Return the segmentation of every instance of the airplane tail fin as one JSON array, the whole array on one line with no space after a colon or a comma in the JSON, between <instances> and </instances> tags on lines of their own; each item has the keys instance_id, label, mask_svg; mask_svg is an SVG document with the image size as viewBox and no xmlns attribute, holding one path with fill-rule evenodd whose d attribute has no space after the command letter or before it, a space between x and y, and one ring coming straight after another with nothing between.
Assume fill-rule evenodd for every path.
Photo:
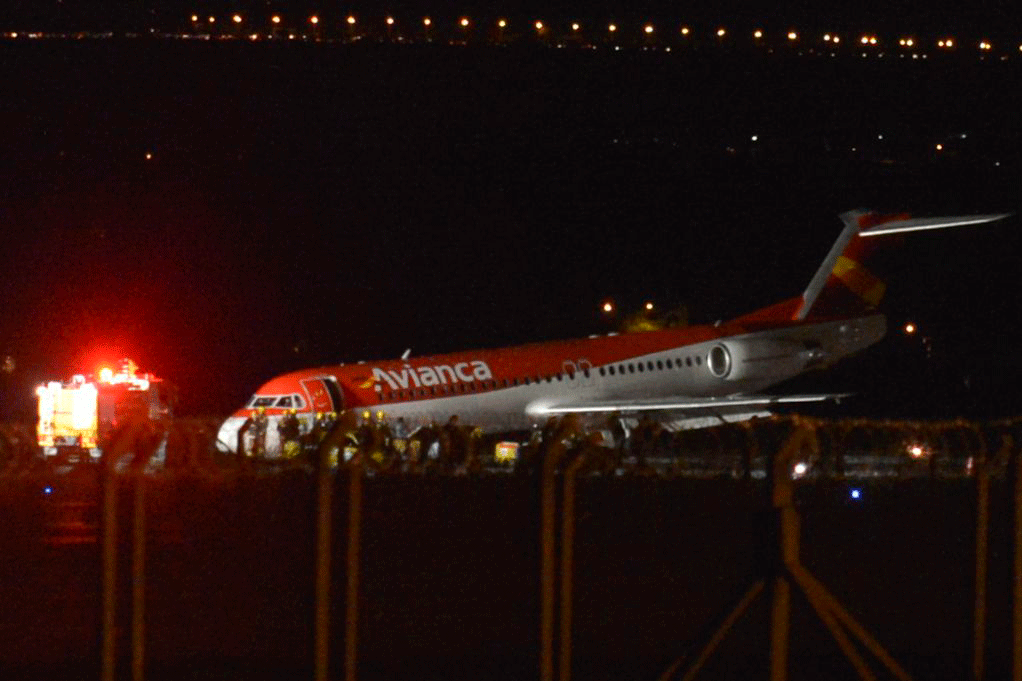
<instances>
[{"instance_id":1,"label":"airplane tail fin","mask_svg":"<svg viewBox=\"0 0 1022 681\"><path fill-rule=\"evenodd\" d=\"M983 224L1009 216L1003 214L950 217L913 218L907 215L885 215L863 210L853 210L840 215L844 229L803 293L795 308L793 319L798 320L829 316L866 313L876 309L886 292L886 284L870 267L886 249L892 245L892 236L911 232Z\"/></svg>"}]
</instances>

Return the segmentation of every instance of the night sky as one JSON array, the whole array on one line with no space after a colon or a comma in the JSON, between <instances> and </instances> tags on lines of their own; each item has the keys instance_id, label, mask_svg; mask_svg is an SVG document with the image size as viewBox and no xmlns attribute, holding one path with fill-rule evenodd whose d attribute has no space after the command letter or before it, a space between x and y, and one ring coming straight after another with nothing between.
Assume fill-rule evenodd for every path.
<instances>
[{"instance_id":1,"label":"night sky","mask_svg":"<svg viewBox=\"0 0 1022 681\"><path fill-rule=\"evenodd\" d=\"M1017 211L1020 181L1019 80L1022 60L932 55L928 61L751 53L550 50L541 46L332 45L116 40L0 41L0 74L8 94L0 102L0 212L5 243L0 255L0 352L15 359L15 371L0 375L6 419L30 413L32 384L94 369L99 361L125 356L180 385L184 413L225 413L275 373L315 364L447 351L588 334L610 328L597 315L598 302L611 295L627 308L651 298L663 309L684 305L695 322L710 322L800 293L840 229L836 213L862 206L924 214ZM931 354L896 335L883 348L844 372L854 385L884 385L899 368L973 394L943 407L945 416L1021 375L1017 291L1018 221L1014 219L982 230L912 238L890 279L889 309L895 324L912 317L931 340ZM985 16L1004 18L1008 4L980 4ZM924 14L904 4L891 25ZM790 4L810 21L820 8ZM420 5L406 3L392 11L419 15ZM178 4L146 5L160 16ZM40 7L22 3L20 20Z\"/></svg>"}]
</instances>

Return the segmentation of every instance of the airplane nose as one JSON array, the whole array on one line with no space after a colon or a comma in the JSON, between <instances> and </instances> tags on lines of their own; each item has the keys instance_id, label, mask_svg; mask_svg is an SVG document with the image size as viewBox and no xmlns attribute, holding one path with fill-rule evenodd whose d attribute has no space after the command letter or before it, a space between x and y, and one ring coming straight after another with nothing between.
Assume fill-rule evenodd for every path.
<instances>
[{"instance_id":1,"label":"airplane nose","mask_svg":"<svg viewBox=\"0 0 1022 681\"><path fill-rule=\"evenodd\" d=\"M221 426L218 432L216 445L219 452L237 454L237 440L238 432L245 421L245 417L235 415L226 419Z\"/></svg>"}]
</instances>

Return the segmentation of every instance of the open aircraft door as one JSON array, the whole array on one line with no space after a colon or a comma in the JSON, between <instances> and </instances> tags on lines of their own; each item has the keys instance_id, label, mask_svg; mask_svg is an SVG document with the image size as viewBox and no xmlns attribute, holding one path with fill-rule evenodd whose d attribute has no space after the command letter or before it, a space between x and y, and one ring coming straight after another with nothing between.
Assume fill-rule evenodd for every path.
<instances>
[{"instance_id":1,"label":"open aircraft door","mask_svg":"<svg viewBox=\"0 0 1022 681\"><path fill-rule=\"evenodd\" d=\"M302 379L301 383L308 396L313 412L340 412L344 409L342 393L334 377L318 377L316 378Z\"/></svg>"}]
</instances>

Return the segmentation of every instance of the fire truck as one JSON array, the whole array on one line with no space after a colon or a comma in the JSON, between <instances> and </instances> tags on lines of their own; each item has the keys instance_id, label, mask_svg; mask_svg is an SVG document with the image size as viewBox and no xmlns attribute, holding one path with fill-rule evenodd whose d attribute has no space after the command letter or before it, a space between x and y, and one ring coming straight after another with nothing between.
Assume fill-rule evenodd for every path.
<instances>
[{"instance_id":1,"label":"fire truck","mask_svg":"<svg viewBox=\"0 0 1022 681\"><path fill-rule=\"evenodd\" d=\"M174 392L170 385L151 374L139 374L137 365L128 358L120 362L117 370L107 367L101 369L96 376L75 375L70 382L50 382L36 387L39 419L37 429L38 443L45 457L65 456L71 459L100 458L102 446L112 430L122 423L138 420L159 420L172 416Z\"/></svg>"}]
</instances>

